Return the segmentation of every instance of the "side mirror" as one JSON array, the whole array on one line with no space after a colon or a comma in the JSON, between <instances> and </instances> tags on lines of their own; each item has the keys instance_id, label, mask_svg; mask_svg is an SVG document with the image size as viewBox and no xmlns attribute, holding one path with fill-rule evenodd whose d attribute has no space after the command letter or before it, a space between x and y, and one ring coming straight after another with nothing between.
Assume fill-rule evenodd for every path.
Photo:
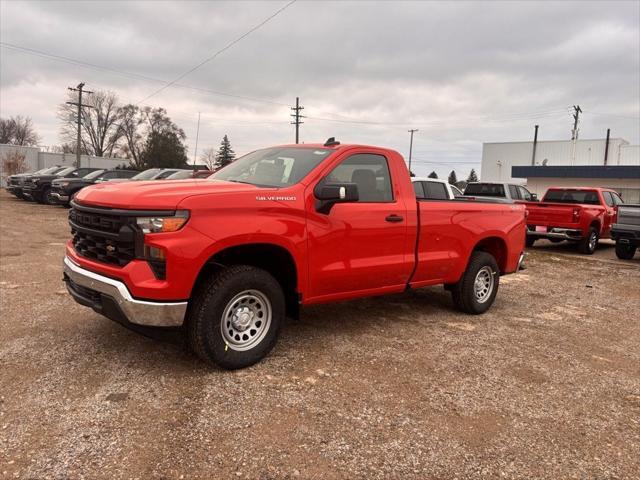
<instances>
[{"instance_id":1,"label":"side mirror","mask_svg":"<svg viewBox=\"0 0 640 480\"><path fill-rule=\"evenodd\" d=\"M534 202L538 201L538 199L537 194L533 193L531 195L531 201L535 201Z\"/></svg>"},{"instance_id":2,"label":"side mirror","mask_svg":"<svg viewBox=\"0 0 640 480\"><path fill-rule=\"evenodd\" d=\"M327 184L320 182L314 189L314 195L317 200L316 205L316 209L319 213L328 214L334 204L339 203L357 202L359 200L359 196L357 184L353 183Z\"/></svg>"}]
</instances>

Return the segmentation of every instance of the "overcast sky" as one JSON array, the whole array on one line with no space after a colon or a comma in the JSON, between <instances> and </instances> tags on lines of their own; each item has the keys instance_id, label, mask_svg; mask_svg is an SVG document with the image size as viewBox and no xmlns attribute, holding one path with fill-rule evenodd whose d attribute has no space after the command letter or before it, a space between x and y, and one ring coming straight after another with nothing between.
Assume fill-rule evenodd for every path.
<instances>
[{"instance_id":1,"label":"overcast sky","mask_svg":"<svg viewBox=\"0 0 640 480\"><path fill-rule=\"evenodd\" d=\"M343 142L391 146L407 156L409 147L408 128L419 128L414 138L414 171L425 175L435 169L442 177L454 167L460 178L479 165L483 142L531 140L535 123L540 124L540 140L569 139L572 120L569 108L578 103L583 109L580 138L603 138L610 127L613 135L640 144L640 2L405 2L316 2L299 0L254 32L172 86L145 101L145 105L165 107L172 119L185 130L191 158L194 150L198 112L202 113L198 151L217 145L226 133L239 154L264 146L295 141L288 110L298 95L308 117L301 129L301 141L318 142L332 136ZM0 114L31 116L44 145L60 144L56 106L65 100L66 88L84 81L91 90L114 90L123 103L138 103L163 85L208 57L286 5L287 1L235 2L54 2L0 1L1 42L96 65L92 68L23 52L3 45L0 49Z\"/></svg>"}]
</instances>

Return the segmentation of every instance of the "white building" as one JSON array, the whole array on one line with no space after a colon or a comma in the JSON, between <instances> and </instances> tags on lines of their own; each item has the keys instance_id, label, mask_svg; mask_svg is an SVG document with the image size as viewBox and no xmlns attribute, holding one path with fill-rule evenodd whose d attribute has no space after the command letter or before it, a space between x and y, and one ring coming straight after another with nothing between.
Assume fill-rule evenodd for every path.
<instances>
[{"instance_id":1,"label":"white building","mask_svg":"<svg viewBox=\"0 0 640 480\"><path fill-rule=\"evenodd\" d=\"M621 138L609 139L608 147L606 139L579 140L574 144L570 141L540 141L536 143L534 152L534 142L516 142L484 143L480 176L482 181L509 182L524 184L533 192L541 197L550 186L597 186L611 188L619 192L628 203L640 203L640 145L629 145L629 142Z\"/></svg>"}]
</instances>

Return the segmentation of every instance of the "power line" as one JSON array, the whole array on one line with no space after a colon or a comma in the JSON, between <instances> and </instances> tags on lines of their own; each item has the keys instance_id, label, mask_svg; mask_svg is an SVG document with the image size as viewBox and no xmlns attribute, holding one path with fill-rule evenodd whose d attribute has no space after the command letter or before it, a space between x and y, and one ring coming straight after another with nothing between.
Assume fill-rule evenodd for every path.
<instances>
[{"instance_id":1,"label":"power line","mask_svg":"<svg viewBox=\"0 0 640 480\"><path fill-rule=\"evenodd\" d=\"M149 95L140 101L139 100L138 104L147 100L171 86L194 71L211 61L224 52L263 26L297 1L298 0L291 0L284 6L240 36L233 40L216 52L193 67L184 72L177 77Z\"/></svg>"},{"instance_id":2,"label":"power line","mask_svg":"<svg viewBox=\"0 0 640 480\"><path fill-rule=\"evenodd\" d=\"M0 42L0 46L21 53L78 66L99 71L103 71L129 78L131 78L158 83L166 83L166 80L160 79L115 68L109 67L46 52L5 42ZM289 106L285 103L257 97L247 96L218 91L179 83L174 83L172 86L208 94L264 103L281 106Z\"/></svg>"}]
</instances>

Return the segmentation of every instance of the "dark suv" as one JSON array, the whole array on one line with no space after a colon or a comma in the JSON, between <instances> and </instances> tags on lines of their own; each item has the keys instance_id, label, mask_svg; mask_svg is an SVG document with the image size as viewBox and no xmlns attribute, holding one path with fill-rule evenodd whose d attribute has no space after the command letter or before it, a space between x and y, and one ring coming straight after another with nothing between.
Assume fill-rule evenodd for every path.
<instances>
[{"instance_id":1,"label":"dark suv","mask_svg":"<svg viewBox=\"0 0 640 480\"><path fill-rule=\"evenodd\" d=\"M51 204L55 203L51 193L51 184L53 180L60 178L81 178L88 174L99 169L96 168L83 168L67 167L55 173L43 174L26 177L22 187L22 193L25 198L30 200L34 200L40 203Z\"/></svg>"},{"instance_id":2,"label":"dark suv","mask_svg":"<svg viewBox=\"0 0 640 480\"><path fill-rule=\"evenodd\" d=\"M133 170L115 169L99 169L80 178L66 178L54 179L51 183L51 191L50 196L55 203L65 205L69 205L70 200L78 191L87 186L108 181L122 179L129 179L139 173Z\"/></svg>"}]
</instances>

